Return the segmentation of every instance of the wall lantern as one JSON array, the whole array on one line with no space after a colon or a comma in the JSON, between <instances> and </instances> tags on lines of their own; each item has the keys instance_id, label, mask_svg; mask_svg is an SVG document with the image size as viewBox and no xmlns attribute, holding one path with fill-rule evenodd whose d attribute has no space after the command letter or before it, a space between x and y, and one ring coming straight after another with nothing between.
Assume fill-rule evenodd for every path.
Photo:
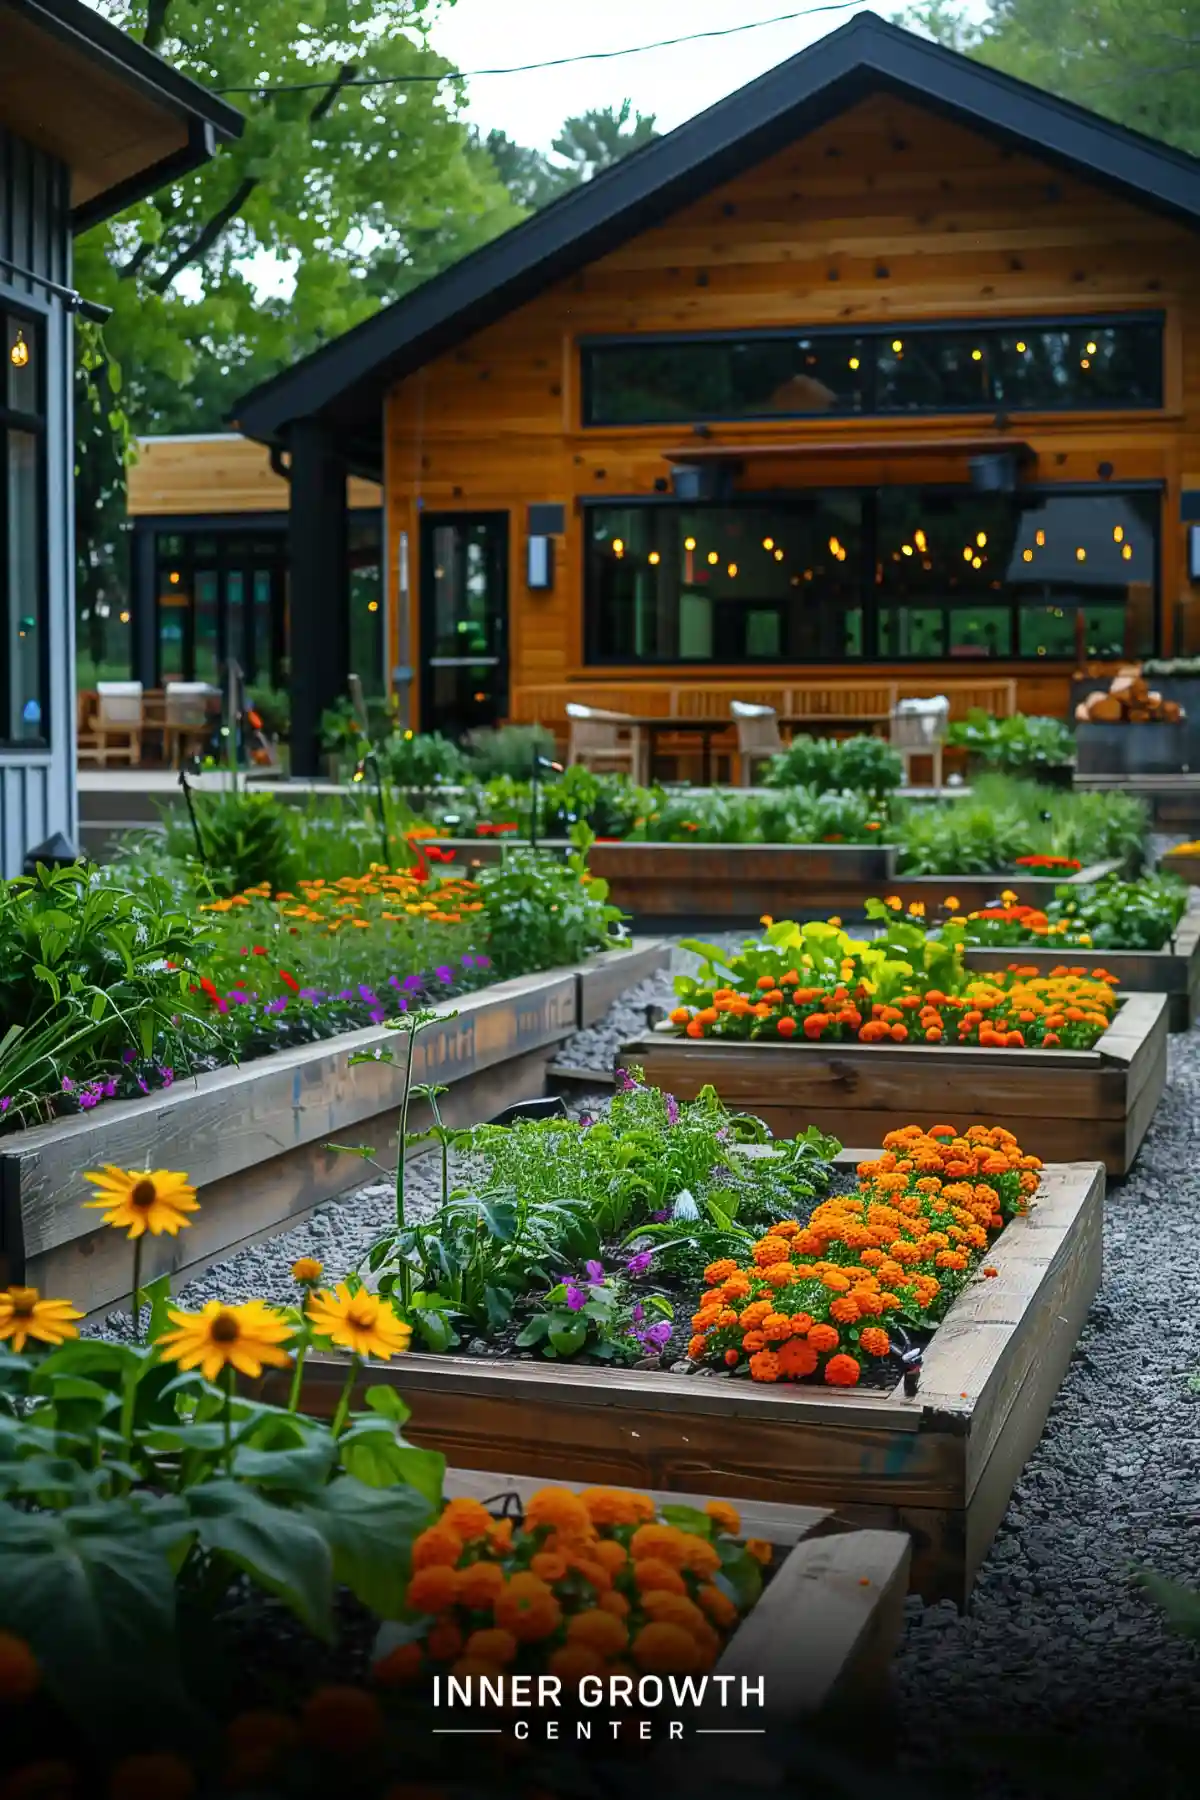
<instances>
[{"instance_id":1,"label":"wall lantern","mask_svg":"<svg viewBox=\"0 0 1200 1800\"><path fill-rule=\"evenodd\" d=\"M553 591L555 572L554 538L565 533L565 506L561 504L533 504L528 507L526 559L526 583L530 591Z\"/></svg>"}]
</instances>

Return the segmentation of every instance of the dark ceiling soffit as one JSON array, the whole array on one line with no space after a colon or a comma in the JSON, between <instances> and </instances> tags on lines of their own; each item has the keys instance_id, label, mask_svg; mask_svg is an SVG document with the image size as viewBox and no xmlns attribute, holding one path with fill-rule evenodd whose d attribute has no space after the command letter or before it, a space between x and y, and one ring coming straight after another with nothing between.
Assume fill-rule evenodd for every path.
<instances>
[{"instance_id":1,"label":"dark ceiling soffit","mask_svg":"<svg viewBox=\"0 0 1200 1800\"><path fill-rule=\"evenodd\" d=\"M521 224L284 374L246 396L237 408L241 426L252 437L274 438L295 418L326 412L332 421L362 415L356 385L371 378L369 405L379 406L378 383L411 370L673 210L821 124L871 90L894 92L1127 193L1141 204L1196 225L1200 220L1200 162L870 15L864 14Z\"/></svg>"},{"instance_id":2,"label":"dark ceiling soffit","mask_svg":"<svg viewBox=\"0 0 1200 1800\"><path fill-rule=\"evenodd\" d=\"M216 149L216 132L209 121L194 119L189 122L188 144L165 158L92 197L71 211L71 225L74 233L78 234L114 215L173 181L182 178L212 158Z\"/></svg>"},{"instance_id":3,"label":"dark ceiling soffit","mask_svg":"<svg viewBox=\"0 0 1200 1800\"><path fill-rule=\"evenodd\" d=\"M53 37L77 50L87 61L104 66L115 78L171 113L210 125L218 139L227 140L242 136L246 120L240 111L187 76L181 74L153 52L77 0L1 0L0 17L8 5Z\"/></svg>"}]
</instances>

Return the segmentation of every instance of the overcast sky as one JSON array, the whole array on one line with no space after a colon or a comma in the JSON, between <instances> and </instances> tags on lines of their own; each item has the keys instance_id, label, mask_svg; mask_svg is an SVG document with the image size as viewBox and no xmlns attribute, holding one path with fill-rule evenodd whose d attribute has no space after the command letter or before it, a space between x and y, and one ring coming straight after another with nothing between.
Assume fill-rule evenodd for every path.
<instances>
[{"instance_id":1,"label":"overcast sky","mask_svg":"<svg viewBox=\"0 0 1200 1800\"><path fill-rule=\"evenodd\" d=\"M584 63L547 71L473 79L469 85L468 118L485 129L498 127L526 145L547 149L566 116L631 99L637 111L656 114L660 130L671 129L868 7L851 0L834 9L718 39L702 40L604 62ZM652 0L607 0L603 8L571 7L562 0L461 0L445 9L431 36L436 49L464 70L519 64L598 50L619 50L657 40L763 20L814 6L814 0ZM874 10L887 15L894 9L878 0Z\"/></svg>"}]
</instances>

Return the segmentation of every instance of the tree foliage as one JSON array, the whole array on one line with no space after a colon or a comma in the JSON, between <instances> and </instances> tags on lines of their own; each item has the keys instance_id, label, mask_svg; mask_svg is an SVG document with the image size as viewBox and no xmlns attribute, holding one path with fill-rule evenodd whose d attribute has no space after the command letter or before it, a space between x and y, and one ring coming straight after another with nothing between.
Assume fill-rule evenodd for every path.
<instances>
[{"instance_id":1,"label":"tree foliage","mask_svg":"<svg viewBox=\"0 0 1200 1800\"><path fill-rule=\"evenodd\" d=\"M655 116L635 112L628 98L618 107L594 109L567 119L548 154L522 146L499 129L475 138L478 145L487 153L513 200L524 209L536 210L598 174L656 137Z\"/></svg>"},{"instance_id":2,"label":"tree foliage","mask_svg":"<svg viewBox=\"0 0 1200 1800\"><path fill-rule=\"evenodd\" d=\"M912 10L904 22L924 29L938 41L975 56L990 65L1099 112L1122 124L1195 154L1200 153L1200 92L1196 83L1197 52L1200 48L1200 0L999 0L986 0L987 15L980 21L955 0L933 0Z\"/></svg>"}]
</instances>

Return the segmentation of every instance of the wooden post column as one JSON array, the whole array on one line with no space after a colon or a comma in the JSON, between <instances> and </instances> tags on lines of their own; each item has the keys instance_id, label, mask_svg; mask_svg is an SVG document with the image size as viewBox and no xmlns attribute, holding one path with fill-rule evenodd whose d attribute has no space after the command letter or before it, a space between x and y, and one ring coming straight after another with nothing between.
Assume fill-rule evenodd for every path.
<instances>
[{"instance_id":1,"label":"wooden post column","mask_svg":"<svg viewBox=\"0 0 1200 1800\"><path fill-rule=\"evenodd\" d=\"M328 429L313 420L301 420L293 425L290 437L290 578L289 639L291 710L291 768L294 775L316 776L320 767L319 720L322 712L346 692L350 654L346 465Z\"/></svg>"}]
</instances>

